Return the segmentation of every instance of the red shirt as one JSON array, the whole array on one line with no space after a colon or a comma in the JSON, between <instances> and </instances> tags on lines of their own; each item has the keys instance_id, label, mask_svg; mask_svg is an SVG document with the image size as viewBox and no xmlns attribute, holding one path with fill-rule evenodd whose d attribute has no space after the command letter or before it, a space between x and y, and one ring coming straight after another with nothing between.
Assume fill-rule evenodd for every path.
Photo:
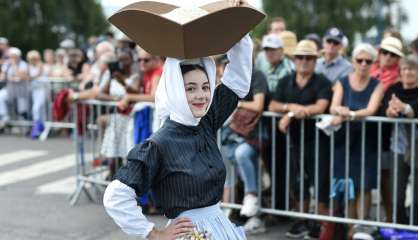
<instances>
[{"instance_id":1,"label":"red shirt","mask_svg":"<svg viewBox=\"0 0 418 240\"><path fill-rule=\"evenodd\" d=\"M152 81L156 76L160 77L161 76L163 71L163 67L162 66L158 66L158 67L145 73L144 72L143 80L143 84L140 88L144 91L141 93L146 94L150 94L152 90L152 86L153 82Z\"/></svg>"},{"instance_id":2,"label":"red shirt","mask_svg":"<svg viewBox=\"0 0 418 240\"><path fill-rule=\"evenodd\" d=\"M383 84L385 91L398 80L399 76L400 69L398 64L381 68L380 67L378 63L374 63L371 67L370 72L371 77L373 77L377 79Z\"/></svg>"}]
</instances>

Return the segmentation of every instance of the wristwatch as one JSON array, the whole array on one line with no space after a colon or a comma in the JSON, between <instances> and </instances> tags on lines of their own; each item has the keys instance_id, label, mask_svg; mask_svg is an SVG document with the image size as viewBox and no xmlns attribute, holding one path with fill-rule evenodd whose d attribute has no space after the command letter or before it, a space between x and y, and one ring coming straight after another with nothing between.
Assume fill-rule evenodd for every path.
<instances>
[{"instance_id":1,"label":"wristwatch","mask_svg":"<svg viewBox=\"0 0 418 240\"><path fill-rule=\"evenodd\" d=\"M288 112L287 115L289 118L293 118L295 115L295 113L293 112Z\"/></svg>"},{"instance_id":2,"label":"wristwatch","mask_svg":"<svg viewBox=\"0 0 418 240\"><path fill-rule=\"evenodd\" d=\"M404 107L403 112L401 112L405 115L407 115L413 111L411 106L409 104L405 104Z\"/></svg>"},{"instance_id":3,"label":"wristwatch","mask_svg":"<svg viewBox=\"0 0 418 240\"><path fill-rule=\"evenodd\" d=\"M349 111L350 120L352 121L355 120L356 114L354 111Z\"/></svg>"}]
</instances>

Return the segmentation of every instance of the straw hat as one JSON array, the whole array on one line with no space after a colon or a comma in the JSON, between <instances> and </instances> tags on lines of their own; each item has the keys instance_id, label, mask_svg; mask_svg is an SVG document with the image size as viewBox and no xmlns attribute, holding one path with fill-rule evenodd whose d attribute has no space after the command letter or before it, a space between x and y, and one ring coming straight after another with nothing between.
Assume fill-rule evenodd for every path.
<instances>
[{"instance_id":1,"label":"straw hat","mask_svg":"<svg viewBox=\"0 0 418 240\"><path fill-rule=\"evenodd\" d=\"M280 33L279 36L281 39L283 44L284 52L287 55L293 55L294 52L297 44L297 37L295 33L290 31L284 31Z\"/></svg>"},{"instance_id":2,"label":"straw hat","mask_svg":"<svg viewBox=\"0 0 418 240\"><path fill-rule=\"evenodd\" d=\"M395 54L399 56L400 57L404 57L404 55L402 51L403 48L402 43L398 38L392 37L388 37L383 39L380 45L380 49L383 49L390 52Z\"/></svg>"},{"instance_id":3,"label":"straw hat","mask_svg":"<svg viewBox=\"0 0 418 240\"><path fill-rule=\"evenodd\" d=\"M293 55L298 56L296 55L309 56L318 56L318 52L316 44L313 41L309 40L301 40L297 45Z\"/></svg>"}]
</instances>

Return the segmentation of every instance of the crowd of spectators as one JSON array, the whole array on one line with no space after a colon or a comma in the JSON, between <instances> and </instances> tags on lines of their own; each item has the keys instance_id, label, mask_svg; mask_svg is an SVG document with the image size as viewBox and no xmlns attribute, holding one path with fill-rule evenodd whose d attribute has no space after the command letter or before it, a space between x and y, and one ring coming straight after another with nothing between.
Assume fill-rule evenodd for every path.
<instances>
[{"instance_id":1,"label":"crowd of spectators","mask_svg":"<svg viewBox=\"0 0 418 240\"><path fill-rule=\"evenodd\" d=\"M351 54L347 54L348 42L343 29L331 26L322 37L315 33L308 34L298 41L298 36L287 28L285 19L278 17L271 20L267 33L259 40L254 39L254 63L251 88L247 97L241 100L229 123L222 130L222 152L227 166L237 165L238 174L243 183L241 215L246 217L245 229L250 233L265 232L265 217L259 213L259 208L266 203L258 199L259 185L256 179L261 178L263 191L271 187L272 172L275 165L276 209L285 209L285 168L290 168L290 201L292 210L308 213L310 209L311 193L309 189L316 184L318 205L318 214L329 214L329 203L335 201L334 215L341 214L341 209L348 208L348 218L372 219L370 211L372 201L371 190L376 188L379 170L381 174L381 193L387 222L409 223L408 213L404 203L410 174L415 171L414 207L418 200L418 172L410 166L417 154L410 153L411 145L417 145L417 133L415 142L411 141L411 125L400 124L396 136L391 124L385 125L382 137L383 147L381 168L377 167L377 145L376 124L366 123L367 144L362 143L362 123L357 121L369 116L384 116L390 118L415 118L418 111L418 38L407 48L397 30L387 30L379 46L372 46L368 42L355 45ZM72 40L64 40L58 49L46 49L41 53L32 49L24 57L20 49L12 45L4 38L0 38L0 127L4 128L9 120L30 120L34 123L28 134L33 138L38 138L43 129L47 114L47 103L50 98L50 84L56 82L75 83L76 87L67 90L66 101L71 102L88 99L117 102L118 112L102 115L96 120L104 130L101 158L107 159L110 164L110 177L115 173L116 166L133 146L132 131L127 130L132 118L132 105L139 102L153 103L165 58L151 55L126 38L115 40L111 32L99 37L91 37L83 47L77 48ZM305 236L325 238L335 233L335 224L297 220L285 235L298 239ZM334 133L335 145L330 146L330 131L320 131L318 141L315 136L316 121L310 118L320 114L330 114L320 122ZM215 56L218 79L222 78L223 71L228 62L227 56ZM400 195L394 217L392 179L396 175ZM230 169L225 185L224 202L231 202L232 181ZM283 114L273 127L271 121L262 117L264 110ZM319 142L319 172L315 172L315 140ZM277 131L276 146L271 145L271 131ZM289 144L290 166L286 166L286 143ZM418 223L418 204L415 209L413 224ZM348 188L349 206L344 206L344 198ZM333 158L332 182L330 180L330 162ZM352 236L355 230L351 225L347 234ZM271 149L276 150L276 159L272 160ZM397 160L398 169L392 168ZM330 147L334 155L330 158ZM285 135L290 134L288 143Z\"/></svg>"}]
</instances>

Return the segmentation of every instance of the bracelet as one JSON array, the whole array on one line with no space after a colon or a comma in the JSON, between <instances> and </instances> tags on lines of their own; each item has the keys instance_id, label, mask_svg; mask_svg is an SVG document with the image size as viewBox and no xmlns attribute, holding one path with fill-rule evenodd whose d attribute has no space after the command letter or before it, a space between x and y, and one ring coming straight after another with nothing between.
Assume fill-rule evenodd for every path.
<instances>
[{"instance_id":1,"label":"bracelet","mask_svg":"<svg viewBox=\"0 0 418 240\"><path fill-rule=\"evenodd\" d=\"M354 111L350 111L349 113L350 119L351 121L355 120L356 114Z\"/></svg>"},{"instance_id":2,"label":"bracelet","mask_svg":"<svg viewBox=\"0 0 418 240\"><path fill-rule=\"evenodd\" d=\"M77 101L79 98L79 94L80 93L76 92L74 93L73 93L71 101L72 100L73 101Z\"/></svg>"}]
</instances>

